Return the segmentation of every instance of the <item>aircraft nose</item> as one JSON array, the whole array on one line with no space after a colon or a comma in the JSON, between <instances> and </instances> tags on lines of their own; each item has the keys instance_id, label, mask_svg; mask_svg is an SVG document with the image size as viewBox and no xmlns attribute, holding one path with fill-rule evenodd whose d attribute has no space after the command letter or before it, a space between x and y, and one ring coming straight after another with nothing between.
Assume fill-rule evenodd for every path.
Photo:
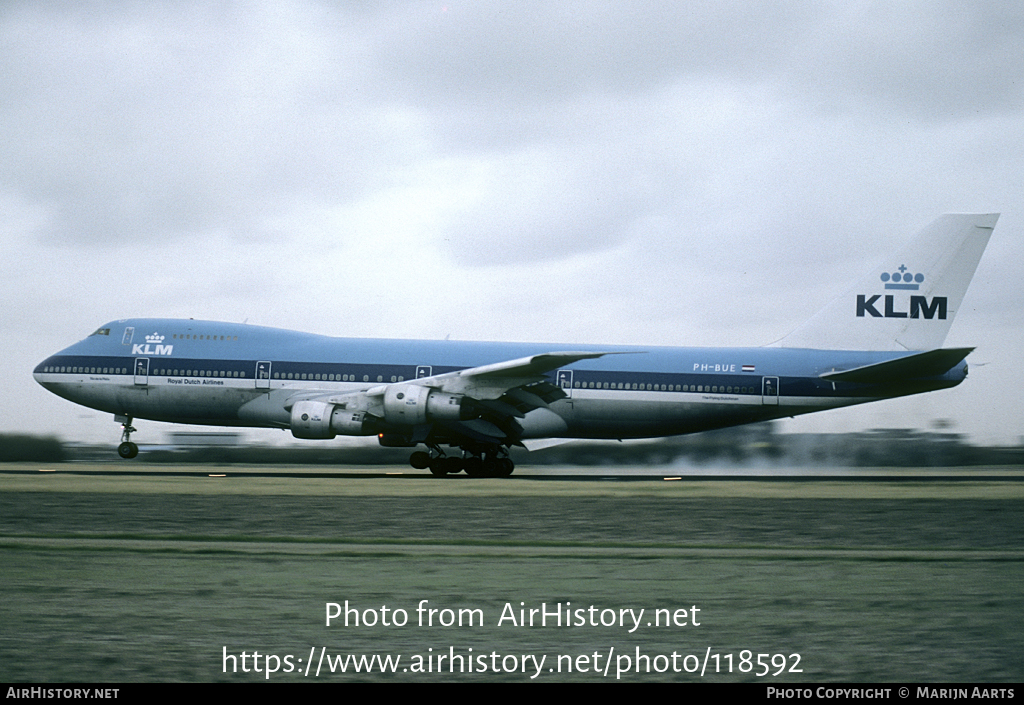
<instances>
[{"instance_id":1,"label":"aircraft nose","mask_svg":"<svg viewBox=\"0 0 1024 705\"><path fill-rule=\"evenodd\" d=\"M43 376L47 367L47 361L44 361L37 366L33 371L33 377L37 383L43 384Z\"/></svg>"},{"instance_id":2,"label":"aircraft nose","mask_svg":"<svg viewBox=\"0 0 1024 705\"><path fill-rule=\"evenodd\" d=\"M84 387L81 383L81 377L77 374L73 375L69 374L73 368L63 365L55 364L61 362L59 354L46 359L33 370L33 377L44 389L58 396L77 403L87 403L87 396Z\"/></svg>"},{"instance_id":3,"label":"aircraft nose","mask_svg":"<svg viewBox=\"0 0 1024 705\"><path fill-rule=\"evenodd\" d=\"M53 357L51 357L38 364L33 371L33 377L35 381L48 390L53 391L55 385L53 375L57 370L56 366L52 364Z\"/></svg>"}]
</instances>

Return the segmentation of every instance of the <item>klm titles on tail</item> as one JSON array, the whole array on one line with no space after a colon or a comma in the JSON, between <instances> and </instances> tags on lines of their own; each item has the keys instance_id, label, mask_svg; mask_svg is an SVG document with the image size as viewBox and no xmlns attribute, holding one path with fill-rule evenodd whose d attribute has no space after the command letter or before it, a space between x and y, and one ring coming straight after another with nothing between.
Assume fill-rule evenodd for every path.
<instances>
[{"instance_id":1,"label":"klm titles on tail","mask_svg":"<svg viewBox=\"0 0 1024 705\"><path fill-rule=\"evenodd\" d=\"M923 313L924 319L934 319L945 320L947 316L947 297L933 297L930 304L925 296L910 296L909 312L895 310L895 297L890 294L885 295L884 302L884 313L877 310L874 305L882 295L876 294L869 297L860 293L857 297L856 315L863 318L866 314L873 317L898 318L904 318L919 319Z\"/></svg>"},{"instance_id":2,"label":"klm titles on tail","mask_svg":"<svg viewBox=\"0 0 1024 705\"><path fill-rule=\"evenodd\" d=\"M930 305L926 296L910 295L909 311L896 311L895 295L885 294L884 313L879 312L874 306L882 294L870 295L858 294L857 299L856 316L861 317L867 316L891 318L906 318L919 319L923 313L925 319L932 319L936 317L940 320L945 320L947 316L947 298L943 296L932 297ZM908 274L906 265L901 265L895 273L883 272L879 278L885 284L885 289L908 290L918 291L926 276L922 273Z\"/></svg>"}]
</instances>

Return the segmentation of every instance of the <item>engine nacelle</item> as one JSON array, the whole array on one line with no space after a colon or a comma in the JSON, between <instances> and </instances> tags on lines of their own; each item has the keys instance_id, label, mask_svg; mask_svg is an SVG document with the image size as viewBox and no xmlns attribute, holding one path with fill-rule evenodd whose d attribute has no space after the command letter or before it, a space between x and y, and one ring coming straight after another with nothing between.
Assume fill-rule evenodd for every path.
<instances>
[{"instance_id":1,"label":"engine nacelle","mask_svg":"<svg viewBox=\"0 0 1024 705\"><path fill-rule=\"evenodd\" d=\"M378 439L379 443L382 447L399 448L411 448L416 447L418 443L405 435L397 433L378 433Z\"/></svg>"},{"instance_id":2,"label":"engine nacelle","mask_svg":"<svg viewBox=\"0 0 1024 705\"><path fill-rule=\"evenodd\" d=\"M340 435L358 436L375 434L376 430L371 423L374 419L363 411L356 411L337 408L331 414L331 429Z\"/></svg>"},{"instance_id":3,"label":"engine nacelle","mask_svg":"<svg viewBox=\"0 0 1024 705\"><path fill-rule=\"evenodd\" d=\"M420 385L409 384L407 385L391 385L385 391L383 405L385 421L391 424L404 425L415 425L433 421L453 421L466 420L474 417L470 404L467 404L464 396L445 393Z\"/></svg>"},{"instance_id":4,"label":"engine nacelle","mask_svg":"<svg viewBox=\"0 0 1024 705\"><path fill-rule=\"evenodd\" d=\"M294 437L306 439L330 439L338 435L373 435L376 431L370 430L366 413L362 411L346 410L325 402L304 400L297 402L292 406L290 427Z\"/></svg>"}]
</instances>

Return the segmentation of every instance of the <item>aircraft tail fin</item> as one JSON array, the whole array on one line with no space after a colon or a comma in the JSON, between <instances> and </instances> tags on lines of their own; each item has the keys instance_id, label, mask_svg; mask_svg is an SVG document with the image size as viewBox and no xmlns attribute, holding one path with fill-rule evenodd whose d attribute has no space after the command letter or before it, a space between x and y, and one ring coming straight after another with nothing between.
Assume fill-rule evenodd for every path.
<instances>
[{"instance_id":1,"label":"aircraft tail fin","mask_svg":"<svg viewBox=\"0 0 1024 705\"><path fill-rule=\"evenodd\" d=\"M930 350L941 347L1000 214L945 214L927 226L899 253L885 261L848 291L790 334L773 344L777 347L855 350Z\"/></svg>"}]
</instances>

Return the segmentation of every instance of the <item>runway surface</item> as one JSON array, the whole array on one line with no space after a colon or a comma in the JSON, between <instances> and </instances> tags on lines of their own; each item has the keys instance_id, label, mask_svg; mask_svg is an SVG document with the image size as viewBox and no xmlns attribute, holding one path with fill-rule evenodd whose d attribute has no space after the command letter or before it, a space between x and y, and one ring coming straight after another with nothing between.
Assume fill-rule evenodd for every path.
<instances>
[{"instance_id":1,"label":"runway surface","mask_svg":"<svg viewBox=\"0 0 1024 705\"><path fill-rule=\"evenodd\" d=\"M676 481L696 482L702 481L809 482L873 482L890 483L938 481L964 483L987 482L1024 483L1024 472L1008 471L994 472L989 469L975 472L922 470L918 469L881 473L874 469L826 473L804 473L791 470L780 472L752 472L730 471L710 474L672 471L654 472L650 470L623 472L619 469L577 469L573 472L553 471L521 470L509 478L470 478L464 474L436 477L426 471L404 470L375 471L366 469L349 471L267 470L247 470L230 467L197 468L166 470L146 468L137 470L114 467L91 469L64 466L5 469L0 465L0 474L27 475L50 472L87 477L200 477L334 479L357 480L384 479L476 482L485 479L497 479L501 481L645 482Z\"/></svg>"},{"instance_id":2,"label":"runway surface","mask_svg":"<svg viewBox=\"0 0 1024 705\"><path fill-rule=\"evenodd\" d=\"M665 655L648 670L619 672L619 680L824 681L1019 681L1024 675L1018 651L1024 620L1018 605L1024 570L1024 490L1020 468L877 470L781 476L644 476L608 468L582 476L566 470L507 479L435 478L402 469L399 476L368 469L344 472L228 467L133 469L71 465L0 466L0 550L5 578L0 587L0 678L9 682L98 681L265 681L267 673L233 669L225 656L256 652L303 660L302 668L275 671L270 680L529 681L523 670L418 672L409 667L416 656L489 654L548 656L538 680L613 681L625 655ZM325 626L326 605L347 603L358 611L404 610L414 623L423 600L429 608L480 611L482 625ZM512 624L507 612L569 605L608 615L646 609L641 627ZM400 655L405 661L394 671L305 673L311 654ZM701 674L671 668L671 654L708 656L718 653L718 671ZM656 608L668 614L699 607L699 626L645 626ZM784 655L786 671L759 677L742 653ZM789 671L794 653L800 656L800 671Z\"/></svg>"}]
</instances>

